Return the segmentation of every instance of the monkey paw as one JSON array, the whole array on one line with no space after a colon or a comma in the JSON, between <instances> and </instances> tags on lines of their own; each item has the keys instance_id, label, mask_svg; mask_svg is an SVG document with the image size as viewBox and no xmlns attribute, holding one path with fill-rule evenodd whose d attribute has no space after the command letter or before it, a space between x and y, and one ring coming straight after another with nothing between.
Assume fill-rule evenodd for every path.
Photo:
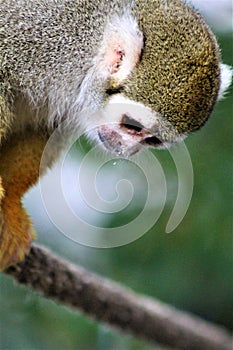
<instances>
[{"instance_id":1,"label":"monkey paw","mask_svg":"<svg viewBox=\"0 0 233 350\"><path fill-rule=\"evenodd\" d=\"M15 217L16 221L11 221L11 218L6 216L4 212L0 206L0 271L5 269L10 266L22 261L29 252L32 240L36 238L36 234L28 217L24 210L20 208L20 212L25 214L20 216L19 220Z\"/></svg>"}]
</instances>

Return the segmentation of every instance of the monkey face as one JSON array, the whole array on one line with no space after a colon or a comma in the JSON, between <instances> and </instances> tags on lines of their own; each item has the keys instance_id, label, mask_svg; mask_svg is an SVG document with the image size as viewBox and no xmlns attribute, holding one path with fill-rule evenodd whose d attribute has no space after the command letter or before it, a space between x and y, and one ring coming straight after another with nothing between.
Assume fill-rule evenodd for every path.
<instances>
[{"instance_id":1,"label":"monkey face","mask_svg":"<svg viewBox=\"0 0 233 350\"><path fill-rule=\"evenodd\" d=\"M97 129L98 140L109 150L124 157L137 152L144 146L160 148L167 147L176 142L183 140L187 135L203 126L208 118L217 99L230 83L232 74L229 68L220 64L220 58L218 46L215 37L199 14L190 6L178 0L168 2L156 1L153 13L147 3L142 6L139 1L135 9L137 21L132 19L128 15L116 23L106 34L100 57L100 65L106 76L106 89L105 106L102 111L102 116L97 118L101 122Z\"/></svg>"},{"instance_id":2,"label":"monkey face","mask_svg":"<svg viewBox=\"0 0 233 350\"><path fill-rule=\"evenodd\" d=\"M105 107L98 114L97 138L107 150L119 156L127 157L138 152L143 147L152 147L158 149L169 148L172 144L183 141L187 137L189 133L201 127L205 121L194 119L195 125L192 124L192 119L183 120L180 115L180 119L174 118L175 122L170 118L164 115L151 107L151 104L145 104L140 101L131 99L124 93L114 93L108 100ZM222 81L219 92L219 98L221 98L223 92L230 82L231 78L231 72L227 66L221 64L221 73ZM208 114L206 111L205 117L207 120ZM124 90L127 91L127 86Z\"/></svg>"}]
</instances>

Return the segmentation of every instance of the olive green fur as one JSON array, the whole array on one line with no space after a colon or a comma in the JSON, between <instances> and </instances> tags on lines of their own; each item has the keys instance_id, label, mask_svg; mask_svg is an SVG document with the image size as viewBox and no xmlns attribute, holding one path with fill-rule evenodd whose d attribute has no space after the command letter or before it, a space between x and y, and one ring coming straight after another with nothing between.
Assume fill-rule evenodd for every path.
<instances>
[{"instance_id":1,"label":"olive green fur","mask_svg":"<svg viewBox=\"0 0 233 350\"><path fill-rule=\"evenodd\" d=\"M178 0L156 0L152 1L137 1L135 12L139 20L139 25L145 37L145 46L141 61L125 84L125 96L149 106L160 114L173 125L178 132L183 134L200 128L208 118L212 110L217 97L220 82L219 51L215 37L199 14L190 6ZM155 69L150 69L153 64ZM151 4L153 2L153 12Z\"/></svg>"}]
</instances>

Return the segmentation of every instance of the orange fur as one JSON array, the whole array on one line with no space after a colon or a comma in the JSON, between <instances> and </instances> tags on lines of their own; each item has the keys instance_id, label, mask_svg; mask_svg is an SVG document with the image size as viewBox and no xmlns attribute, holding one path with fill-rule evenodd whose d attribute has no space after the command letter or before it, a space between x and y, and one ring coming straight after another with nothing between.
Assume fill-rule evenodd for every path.
<instances>
[{"instance_id":1,"label":"orange fur","mask_svg":"<svg viewBox=\"0 0 233 350\"><path fill-rule=\"evenodd\" d=\"M2 184L2 179L0 176L0 204L1 204L2 199L4 195L4 190Z\"/></svg>"},{"instance_id":2,"label":"orange fur","mask_svg":"<svg viewBox=\"0 0 233 350\"><path fill-rule=\"evenodd\" d=\"M29 250L31 241L36 237L32 227L29 217L22 206L21 199L26 191L37 182L39 175L39 166L42 153L46 142L44 138L35 134L31 131L20 136L14 134L7 140L7 144L1 149L0 162L0 174L2 179L0 183L0 197L1 201L0 212L0 270L4 269L10 265L22 260Z\"/></svg>"}]
</instances>

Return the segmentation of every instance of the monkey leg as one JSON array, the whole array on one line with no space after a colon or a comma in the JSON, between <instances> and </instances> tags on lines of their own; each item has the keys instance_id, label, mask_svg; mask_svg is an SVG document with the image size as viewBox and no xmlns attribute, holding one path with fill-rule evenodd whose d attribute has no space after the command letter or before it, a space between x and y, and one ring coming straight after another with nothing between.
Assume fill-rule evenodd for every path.
<instances>
[{"instance_id":1,"label":"monkey leg","mask_svg":"<svg viewBox=\"0 0 233 350\"><path fill-rule=\"evenodd\" d=\"M39 167L42 154L46 141L44 137L35 134L31 131L27 131L22 135L11 135L3 145L0 150L0 270L4 269L10 265L21 261L28 252L32 241L36 237L28 215L22 205L21 200L24 193L33 185L37 182L39 175Z\"/></svg>"}]
</instances>

